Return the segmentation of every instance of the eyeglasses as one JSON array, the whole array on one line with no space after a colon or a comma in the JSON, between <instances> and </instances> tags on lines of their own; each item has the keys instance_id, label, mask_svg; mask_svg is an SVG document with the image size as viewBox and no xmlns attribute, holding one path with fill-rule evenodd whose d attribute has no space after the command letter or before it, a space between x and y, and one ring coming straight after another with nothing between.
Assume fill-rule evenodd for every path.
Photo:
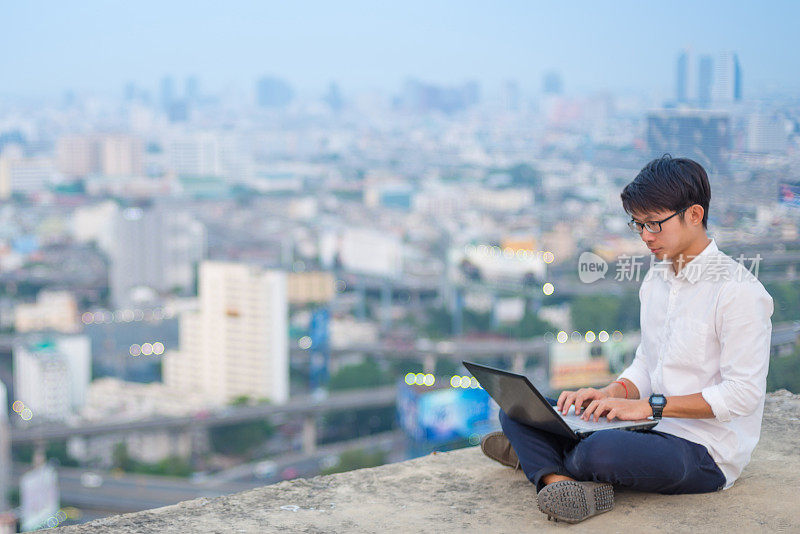
<instances>
[{"instance_id":1,"label":"eyeglasses","mask_svg":"<svg viewBox=\"0 0 800 534\"><path fill-rule=\"evenodd\" d=\"M641 234L645 228L651 233L658 233L662 231L662 224L677 215L682 213L688 209L688 207L680 210L674 213L668 217L659 221L647 221L643 223L638 222L633 219L627 223L630 229L635 232Z\"/></svg>"}]
</instances>

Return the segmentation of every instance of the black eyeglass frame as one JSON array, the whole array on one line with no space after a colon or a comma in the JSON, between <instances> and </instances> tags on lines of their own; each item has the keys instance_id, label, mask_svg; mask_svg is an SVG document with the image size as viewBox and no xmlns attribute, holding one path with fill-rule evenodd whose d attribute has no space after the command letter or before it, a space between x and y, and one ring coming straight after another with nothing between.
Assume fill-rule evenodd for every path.
<instances>
[{"instance_id":1,"label":"black eyeglass frame","mask_svg":"<svg viewBox=\"0 0 800 534\"><path fill-rule=\"evenodd\" d=\"M645 227L650 233L660 233L662 230L662 224L674 217L686 211L690 206L688 206L659 221L646 221L642 223L637 222L633 218L629 221L628 226L631 230L639 234L642 234ZM655 223L657 226L658 230L653 230L649 227Z\"/></svg>"}]
</instances>

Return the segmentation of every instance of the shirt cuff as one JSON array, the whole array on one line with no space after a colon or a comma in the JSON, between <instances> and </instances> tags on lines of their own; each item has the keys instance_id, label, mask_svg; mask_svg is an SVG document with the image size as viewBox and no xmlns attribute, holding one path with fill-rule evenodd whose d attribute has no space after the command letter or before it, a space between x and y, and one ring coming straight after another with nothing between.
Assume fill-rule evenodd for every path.
<instances>
[{"instance_id":1,"label":"shirt cuff","mask_svg":"<svg viewBox=\"0 0 800 534\"><path fill-rule=\"evenodd\" d=\"M730 412L720 391L718 385L714 385L705 388L701 391L701 395L710 406L717 420L721 422L727 422L732 419Z\"/></svg>"},{"instance_id":2,"label":"shirt cuff","mask_svg":"<svg viewBox=\"0 0 800 534\"><path fill-rule=\"evenodd\" d=\"M650 376L645 372L635 368L629 367L620 374L617 380L626 379L633 383L638 390L640 399L648 398L652 392L650 386Z\"/></svg>"}]
</instances>

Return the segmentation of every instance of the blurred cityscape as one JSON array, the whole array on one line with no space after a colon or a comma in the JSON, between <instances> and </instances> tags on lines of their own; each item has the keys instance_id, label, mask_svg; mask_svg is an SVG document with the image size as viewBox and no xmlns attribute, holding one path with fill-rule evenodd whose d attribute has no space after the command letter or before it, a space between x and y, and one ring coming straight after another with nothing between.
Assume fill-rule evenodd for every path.
<instances>
[{"instance_id":1,"label":"blurred cityscape","mask_svg":"<svg viewBox=\"0 0 800 534\"><path fill-rule=\"evenodd\" d=\"M110 97L67 91L54 100L0 99L0 395L5 400L0 433L0 502L7 511L0 523L29 530L166 505L201 496L212 497L283 480L366 467L479 443L479 435L496 427L496 407L460 363L464 359L522 372L543 392L606 383L629 362L638 342L640 277L625 276L625 258L641 257L642 274L651 265L646 248L628 227L618 194L648 160L666 153L697 160L709 170L713 191L708 228L722 250L751 264L775 300L773 351L769 388L800 390L800 102L795 96L747 94L747 70L734 51L675 50L670 99L603 91L572 92L557 69L546 73L533 91L511 78L493 93L471 79L447 85L413 78L389 92L347 92L333 81L323 95L301 95L288 79L265 75L240 95L206 90L201 76L131 81ZM588 284L579 277L578 257L591 251L609 266L605 275Z\"/></svg>"}]
</instances>

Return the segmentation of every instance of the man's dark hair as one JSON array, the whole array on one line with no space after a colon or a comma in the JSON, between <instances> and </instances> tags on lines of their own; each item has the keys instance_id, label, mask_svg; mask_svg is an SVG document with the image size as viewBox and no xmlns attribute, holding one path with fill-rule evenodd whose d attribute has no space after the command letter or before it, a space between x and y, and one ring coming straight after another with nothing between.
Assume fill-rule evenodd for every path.
<instances>
[{"instance_id":1,"label":"man's dark hair","mask_svg":"<svg viewBox=\"0 0 800 534\"><path fill-rule=\"evenodd\" d=\"M621 194L623 207L627 213L648 213L660 211L679 211L698 203L704 210L702 225L707 228L708 213L711 194L707 173L699 163L687 158L674 158L667 154L651 161L642 169L632 182L625 186Z\"/></svg>"}]
</instances>

